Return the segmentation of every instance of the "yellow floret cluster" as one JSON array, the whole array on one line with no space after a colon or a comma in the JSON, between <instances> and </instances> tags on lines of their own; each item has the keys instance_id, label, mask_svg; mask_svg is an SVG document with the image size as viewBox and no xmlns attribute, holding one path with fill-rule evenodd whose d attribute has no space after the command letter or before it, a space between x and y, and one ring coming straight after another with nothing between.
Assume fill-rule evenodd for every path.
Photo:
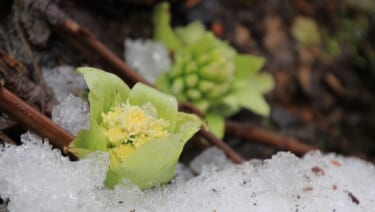
<instances>
[{"instance_id":1,"label":"yellow floret cluster","mask_svg":"<svg viewBox=\"0 0 375 212\"><path fill-rule=\"evenodd\" d=\"M138 147L149 140L163 138L168 135L167 129L169 125L168 121L157 117L157 113L156 108L151 104L149 103L142 106L124 104L114 107L108 113L102 113L102 127L109 142L109 146L112 150L111 156L115 155L123 160Z\"/></svg>"}]
</instances>

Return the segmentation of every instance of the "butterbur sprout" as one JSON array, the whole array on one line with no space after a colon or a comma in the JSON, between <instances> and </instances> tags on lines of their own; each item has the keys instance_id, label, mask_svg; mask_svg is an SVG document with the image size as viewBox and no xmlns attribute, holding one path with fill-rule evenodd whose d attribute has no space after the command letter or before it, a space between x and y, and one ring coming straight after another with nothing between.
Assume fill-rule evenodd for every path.
<instances>
[{"instance_id":1,"label":"butterbur sprout","mask_svg":"<svg viewBox=\"0 0 375 212\"><path fill-rule=\"evenodd\" d=\"M80 159L95 151L105 151L109 153L110 163L105 182L106 187L112 188L124 179L129 180L140 188L144 189L156 185L167 183L174 175L178 159L186 142L200 129L201 120L195 115L178 112L177 100L172 96L166 94L138 82L131 90L117 76L95 68L84 67L77 70L82 74L90 90L88 97L90 105L90 130L81 130L70 146L69 150Z\"/></svg>"},{"instance_id":2,"label":"butterbur sprout","mask_svg":"<svg viewBox=\"0 0 375 212\"><path fill-rule=\"evenodd\" d=\"M217 38L212 32L206 30L203 24L199 21L195 21L184 27L180 27L173 29L170 25L170 16L168 3L161 3L155 7L153 19L155 27L154 40L163 44L174 53L174 61L171 69L161 74L155 83L160 89L173 95L180 101L184 101L191 102L206 114L205 119L207 120L209 129L218 136L222 138L224 131L224 118L234 114L242 108L248 109L262 116L268 116L270 112L270 108L263 95L273 88L273 80L270 74L259 72L264 63L264 58L246 54L239 54L226 42Z\"/></svg>"}]
</instances>

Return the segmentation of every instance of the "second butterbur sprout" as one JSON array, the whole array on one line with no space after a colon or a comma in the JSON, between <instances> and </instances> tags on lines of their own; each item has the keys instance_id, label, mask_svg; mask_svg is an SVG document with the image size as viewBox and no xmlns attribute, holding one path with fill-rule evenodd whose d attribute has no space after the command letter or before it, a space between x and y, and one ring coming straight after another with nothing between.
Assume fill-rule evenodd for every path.
<instances>
[{"instance_id":1,"label":"second butterbur sprout","mask_svg":"<svg viewBox=\"0 0 375 212\"><path fill-rule=\"evenodd\" d=\"M264 59L260 57L250 55L240 54L226 42L215 37L213 33L206 30L203 24L198 21L193 22L186 26L173 29L170 25L170 16L168 3L161 3L156 6L154 13L154 22L155 28L154 39L163 44L174 54L174 61L171 69L161 74L156 82L157 86L162 90L176 96L178 100L191 102L195 105L204 113L210 130L214 132L217 136L222 137L224 132L224 118L234 114L242 108L248 109L262 116L268 116L270 112L270 108L263 95L273 88L273 78L267 73L259 73L264 63Z\"/></svg>"},{"instance_id":2,"label":"second butterbur sprout","mask_svg":"<svg viewBox=\"0 0 375 212\"><path fill-rule=\"evenodd\" d=\"M170 86L171 93L177 97L181 101L188 101L194 103L201 111L205 112L209 107L211 102L229 93L230 85L234 77L234 65L232 59L234 55L232 50L229 46L223 47L225 44L219 44L214 35L209 33L198 42L176 52L174 65L171 71L165 75L165 79Z\"/></svg>"}]
</instances>

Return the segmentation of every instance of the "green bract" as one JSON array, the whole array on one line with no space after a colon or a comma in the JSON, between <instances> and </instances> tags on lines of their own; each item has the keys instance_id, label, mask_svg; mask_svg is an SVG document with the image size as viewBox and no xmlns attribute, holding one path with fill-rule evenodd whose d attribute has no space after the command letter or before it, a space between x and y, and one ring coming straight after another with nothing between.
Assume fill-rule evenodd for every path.
<instances>
[{"instance_id":1,"label":"green bract","mask_svg":"<svg viewBox=\"0 0 375 212\"><path fill-rule=\"evenodd\" d=\"M80 131L70 146L70 151L80 159L93 151L108 151L110 156L110 165L104 185L112 188L124 178L128 179L142 189L156 185L166 183L173 177L178 159L187 140L197 132L201 125L200 119L194 115L178 112L176 99L172 96L163 93L140 83L136 84L131 90L115 75L93 68L84 67L77 70L82 74L90 90L88 97L90 105L90 129Z\"/></svg>"},{"instance_id":2,"label":"green bract","mask_svg":"<svg viewBox=\"0 0 375 212\"><path fill-rule=\"evenodd\" d=\"M264 59L259 57L236 53L238 52L225 42L215 37L212 32L206 31L202 23L198 21L192 22L188 26L177 28L173 30L170 25L170 16L167 3L161 3L155 9L154 14L155 34L154 39L162 43L174 53L174 62L171 69L160 76L156 83L160 89L176 96L179 101L188 101L193 103L203 112L205 112L209 128L218 136L222 137L224 128L224 118L238 112L242 107L264 116L268 116L270 112L270 108L262 95L273 88L273 79L268 73L258 73L264 63Z\"/></svg>"}]
</instances>

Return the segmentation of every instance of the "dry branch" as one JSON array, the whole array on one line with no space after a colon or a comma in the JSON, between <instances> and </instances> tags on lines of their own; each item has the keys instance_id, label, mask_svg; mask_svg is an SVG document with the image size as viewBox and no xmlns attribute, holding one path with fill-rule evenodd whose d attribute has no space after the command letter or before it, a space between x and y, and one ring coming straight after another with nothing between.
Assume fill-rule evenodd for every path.
<instances>
[{"instance_id":1,"label":"dry branch","mask_svg":"<svg viewBox=\"0 0 375 212\"><path fill-rule=\"evenodd\" d=\"M128 84L132 86L137 82L141 82L150 86L153 86L135 71L134 71L118 57L98 40L91 32L84 28L74 21L70 19L66 19L65 21L58 22L54 25L61 36L62 36L69 41L75 46L82 50L82 48L87 49L91 52L95 52L95 54L99 55L105 62L104 66L110 66L109 71L113 72L119 76Z\"/></svg>"},{"instance_id":2,"label":"dry branch","mask_svg":"<svg viewBox=\"0 0 375 212\"><path fill-rule=\"evenodd\" d=\"M287 150L297 154L302 155L312 150L317 150L318 148L301 142L294 138L287 137L274 133L270 132L266 130L249 126L250 125L236 123L232 121L227 121L225 130L226 134L236 137L243 138L253 141L257 141L266 144L276 147L280 149Z\"/></svg>"},{"instance_id":3,"label":"dry branch","mask_svg":"<svg viewBox=\"0 0 375 212\"><path fill-rule=\"evenodd\" d=\"M244 162L244 159L234 150L224 142L223 141L219 139L210 132L204 129L201 129L199 132L200 135L212 144L216 146L222 150L230 160L231 160L235 163L239 164Z\"/></svg>"},{"instance_id":4,"label":"dry branch","mask_svg":"<svg viewBox=\"0 0 375 212\"><path fill-rule=\"evenodd\" d=\"M33 108L26 103L4 87L0 87L0 110L6 113L13 118L28 128L32 129L35 132L42 137L47 138L52 145L60 149L66 153L65 149L74 138L71 134L67 132L49 119L38 111Z\"/></svg>"}]
</instances>

